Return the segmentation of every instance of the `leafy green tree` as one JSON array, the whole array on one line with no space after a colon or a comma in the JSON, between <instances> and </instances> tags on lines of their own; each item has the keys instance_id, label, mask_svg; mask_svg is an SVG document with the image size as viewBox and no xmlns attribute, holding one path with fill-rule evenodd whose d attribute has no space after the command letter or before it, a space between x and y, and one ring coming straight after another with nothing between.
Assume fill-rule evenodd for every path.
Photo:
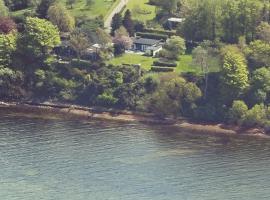
<instances>
[{"instance_id":1,"label":"leafy green tree","mask_svg":"<svg viewBox=\"0 0 270 200\"><path fill-rule=\"evenodd\" d=\"M216 1L202 0L203 1L198 1L197 4L193 5L192 8L192 12L188 15L180 28L179 32L183 34L187 40L195 41L212 40L212 41L220 37L222 32L221 27L221 10L222 6L220 1Z\"/></svg>"},{"instance_id":2,"label":"leafy green tree","mask_svg":"<svg viewBox=\"0 0 270 200\"><path fill-rule=\"evenodd\" d=\"M51 22L58 27L60 31L65 32L71 32L75 27L75 19L70 14L66 8L61 4L60 3L56 3L49 7L48 12L48 17Z\"/></svg>"},{"instance_id":3,"label":"leafy green tree","mask_svg":"<svg viewBox=\"0 0 270 200\"><path fill-rule=\"evenodd\" d=\"M266 22L262 22L256 29L256 33L258 38L263 41L270 43L270 27L269 23Z\"/></svg>"},{"instance_id":4,"label":"leafy green tree","mask_svg":"<svg viewBox=\"0 0 270 200\"><path fill-rule=\"evenodd\" d=\"M267 119L266 111L266 107L262 104L257 104L249 110L248 110L246 115L245 116L243 123L245 126L252 127L259 126L263 126Z\"/></svg>"},{"instance_id":5,"label":"leafy green tree","mask_svg":"<svg viewBox=\"0 0 270 200\"><path fill-rule=\"evenodd\" d=\"M222 8L223 12L222 14L223 18L222 22L224 34L223 39L227 42L237 42L238 38L242 35L246 37L248 41L252 40L255 36L256 28L261 17L262 3L263 2L251 0L240 0L232 1L226 0Z\"/></svg>"},{"instance_id":6,"label":"leafy green tree","mask_svg":"<svg viewBox=\"0 0 270 200\"><path fill-rule=\"evenodd\" d=\"M232 106L229 112L229 118L230 122L235 123L239 125L241 125L243 121L246 117L248 110L248 108L244 101L239 100L235 100L237 101L234 101Z\"/></svg>"},{"instance_id":7,"label":"leafy green tree","mask_svg":"<svg viewBox=\"0 0 270 200\"><path fill-rule=\"evenodd\" d=\"M221 89L222 96L225 100L228 99L232 100L233 99L238 97L243 94L246 89L247 89L249 85L249 81L248 78L249 72L247 68L246 61L244 56L237 47L233 46L228 46L223 49L224 54L223 65L221 72L222 74L221 78L222 90Z\"/></svg>"},{"instance_id":8,"label":"leafy green tree","mask_svg":"<svg viewBox=\"0 0 270 200\"><path fill-rule=\"evenodd\" d=\"M0 66L7 66L11 63L11 59L12 55L15 51L16 50L17 34L15 33L10 33L8 34L0 34Z\"/></svg>"},{"instance_id":9,"label":"leafy green tree","mask_svg":"<svg viewBox=\"0 0 270 200\"><path fill-rule=\"evenodd\" d=\"M179 4L176 4L180 1L176 0L170 0L166 1L160 0L152 0L151 3L153 3L161 9L161 11L166 13L171 14L175 13L176 9L177 11L177 5Z\"/></svg>"},{"instance_id":10,"label":"leafy green tree","mask_svg":"<svg viewBox=\"0 0 270 200\"><path fill-rule=\"evenodd\" d=\"M257 68L266 66L270 66L270 43L262 41L263 40L256 40L252 42L251 42L248 47L246 51L249 62L250 67L253 68Z\"/></svg>"},{"instance_id":11,"label":"leafy green tree","mask_svg":"<svg viewBox=\"0 0 270 200\"><path fill-rule=\"evenodd\" d=\"M89 42L87 38L83 33L77 32L75 30L75 32L71 34L71 37L69 42L71 47L77 54L79 61L81 57L85 52L90 45L89 46Z\"/></svg>"},{"instance_id":12,"label":"leafy green tree","mask_svg":"<svg viewBox=\"0 0 270 200\"><path fill-rule=\"evenodd\" d=\"M47 55L52 51L54 47L60 44L60 38L58 28L55 26L50 22L44 19L43 19L28 17L25 24L25 29L22 40L23 40L21 45L25 48L32 51L36 56L42 55L43 56Z\"/></svg>"},{"instance_id":13,"label":"leafy green tree","mask_svg":"<svg viewBox=\"0 0 270 200\"><path fill-rule=\"evenodd\" d=\"M113 96L112 91L105 91L105 92L97 96L97 102L99 105L109 107L115 105L117 103L118 99Z\"/></svg>"},{"instance_id":14,"label":"leafy green tree","mask_svg":"<svg viewBox=\"0 0 270 200\"><path fill-rule=\"evenodd\" d=\"M185 40L179 36L172 36L166 43L163 48L164 49L160 52L160 56L166 58L166 59L179 60L180 56L184 54L186 50Z\"/></svg>"},{"instance_id":15,"label":"leafy green tree","mask_svg":"<svg viewBox=\"0 0 270 200\"><path fill-rule=\"evenodd\" d=\"M270 91L270 72L269 68L264 67L258 69L253 72L251 80L251 86L248 98L248 101L252 104L268 103L267 98L268 100L268 95Z\"/></svg>"},{"instance_id":16,"label":"leafy green tree","mask_svg":"<svg viewBox=\"0 0 270 200\"><path fill-rule=\"evenodd\" d=\"M23 75L20 71L16 71L10 68L6 67L0 66L0 98L8 99L13 100L17 99L16 100L20 99L25 96L25 92L23 88Z\"/></svg>"},{"instance_id":17,"label":"leafy green tree","mask_svg":"<svg viewBox=\"0 0 270 200\"><path fill-rule=\"evenodd\" d=\"M8 13L8 9L5 5L4 1L2 0L0 0L0 17L4 17L8 16L9 12Z\"/></svg>"},{"instance_id":18,"label":"leafy green tree","mask_svg":"<svg viewBox=\"0 0 270 200\"><path fill-rule=\"evenodd\" d=\"M176 117L185 113L192 107L197 99L201 97L201 92L199 88L193 83L187 82L182 78L171 74L160 76L160 84L157 89L150 97L147 101L147 106L150 111L154 113L158 116L163 117L172 115L172 116Z\"/></svg>"}]
</instances>

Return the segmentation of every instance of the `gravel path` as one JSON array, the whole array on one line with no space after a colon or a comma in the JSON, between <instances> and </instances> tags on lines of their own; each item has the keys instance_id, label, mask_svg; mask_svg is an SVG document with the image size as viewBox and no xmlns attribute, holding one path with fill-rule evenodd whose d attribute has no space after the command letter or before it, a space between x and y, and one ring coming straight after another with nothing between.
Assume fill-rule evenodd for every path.
<instances>
[{"instance_id":1,"label":"gravel path","mask_svg":"<svg viewBox=\"0 0 270 200\"><path fill-rule=\"evenodd\" d=\"M110 14L107 18L104 23L104 26L109 32L111 28L111 25L112 19L115 14L120 12L129 1L130 0L121 0L119 3Z\"/></svg>"}]
</instances>

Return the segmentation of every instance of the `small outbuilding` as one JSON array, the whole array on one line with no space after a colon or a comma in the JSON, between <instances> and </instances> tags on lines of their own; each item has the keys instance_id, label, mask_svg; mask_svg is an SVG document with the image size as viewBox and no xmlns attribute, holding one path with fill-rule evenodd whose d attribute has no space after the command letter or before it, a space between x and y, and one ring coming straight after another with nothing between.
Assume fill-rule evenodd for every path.
<instances>
[{"instance_id":1,"label":"small outbuilding","mask_svg":"<svg viewBox=\"0 0 270 200\"><path fill-rule=\"evenodd\" d=\"M184 22L185 18L177 18L173 17L168 19L168 24L170 29L174 29L179 25Z\"/></svg>"}]
</instances>

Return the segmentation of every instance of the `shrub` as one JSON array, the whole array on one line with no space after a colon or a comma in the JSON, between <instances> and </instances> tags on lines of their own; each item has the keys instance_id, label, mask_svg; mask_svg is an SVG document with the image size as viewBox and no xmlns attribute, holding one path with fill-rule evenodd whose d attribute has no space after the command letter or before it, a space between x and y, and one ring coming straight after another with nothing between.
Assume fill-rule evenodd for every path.
<instances>
[{"instance_id":1,"label":"shrub","mask_svg":"<svg viewBox=\"0 0 270 200\"><path fill-rule=\"evenodd\" d=\"M72 66L80 68L89 68L91 65L92 64L88 61L84 60L72 59L71 63L69 64Z\"/></svg>"},{"instance_id":2,"label":"shrub","mask_svg":"<svg viewBox=\"0 0 270 200\"><path fill-rule=\"evenodd\" d=\"M259 126L263 126L266 120L266 110L264 105L262 104L258 105L258 104L254 106L254 107L247 111L247 113L244 119L243 124L248 127Z\"/></svg>"},{"instance_id":3,"label":"shrub","mask_svg":"<svg viewBox=\"0 0 270 200\"><path fill-rule=\"evenodd\" d=\"M115 105L117 103L118 99L113 96L110 92L104 92L104 93L97 96L97 103L102 106L106 106L107 107Z\"/></svg>"},{"instance_id":4,"label":"shrub","mask_svg":"<svg viewBox=\"0 0 270 200\"><path fill-rule=\"evenodd\" d=\"M151 33L141 32L137 32L136 35L141 37L151 39L162 40L166 40L168 39L168 35L161 34Z\"/></svg>"},{"instance_id":5,"label":"shrub","mask_svg":"<svg viewBox=\"0 0 270 200\"><path fill-rule=\"evenodd\" d=\"M177 63L173 62L164 61L158 60L159 61L154 61L153 64L154 66L169 67L177 67Z\"/></svg>"},{"instance_id":6,"label":"shrub","mask_svg":"<svg viewBox=\"0 0 270 200\"><path fill-rule=\"evenodd\" d=\"M153 66L151 69L151 71L156 72L172 72L175 70L173 68L169 67L161 67Z\"/></svg>"},{"instance_id":7,"label":"shrub","mask_svg":"<svg viewBox=\"0 0 270 200\"><path fill-rule=\"evenodd\" d=\"M152 29L144 29L145 32L150 33L158 34L167 35L170 37L177 34L175 33L177 32L171 31L162 30Z\"/></svg>"},{"instance_id":8,"label":"shrub","mask_svg":"<svg viewBox=\"0 0 270 200\"><path fill-rule=\"evenodd\" d=\"M239 101L234 101L232 107L229 112L229 119L232 123L241 124L243 120L246 116L248 111L248 108L246 104L245 103L245 102L238 100Z\"/></svg>"}]
</instances>

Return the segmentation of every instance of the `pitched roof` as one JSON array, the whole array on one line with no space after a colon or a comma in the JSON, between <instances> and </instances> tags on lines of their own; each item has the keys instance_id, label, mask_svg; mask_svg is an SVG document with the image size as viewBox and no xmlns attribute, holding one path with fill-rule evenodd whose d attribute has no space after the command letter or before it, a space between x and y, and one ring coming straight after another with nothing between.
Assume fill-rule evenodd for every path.
<instances>
[{"instance_id":1,"label":"pitched roof","mask_svg":"<svg viewBox=\"0 0 270 200\"><path fill-rule=\"evenodd\" d=\"M176 22L180 23L184 21L186 19L182 18L169 18L168 21L172 22Z\"/></svg>"},{"instance_id":2,"label":"pitched roof","mask_svg":"<svg viewBox=\"0 0 270 200\"><path fill-rule=\"evenodd\" d=\"M159 43L161 41L159 40L144 38L135 38L134 41L135 44L150 45L151 46Z\"/></svg>"}]
</instances>

